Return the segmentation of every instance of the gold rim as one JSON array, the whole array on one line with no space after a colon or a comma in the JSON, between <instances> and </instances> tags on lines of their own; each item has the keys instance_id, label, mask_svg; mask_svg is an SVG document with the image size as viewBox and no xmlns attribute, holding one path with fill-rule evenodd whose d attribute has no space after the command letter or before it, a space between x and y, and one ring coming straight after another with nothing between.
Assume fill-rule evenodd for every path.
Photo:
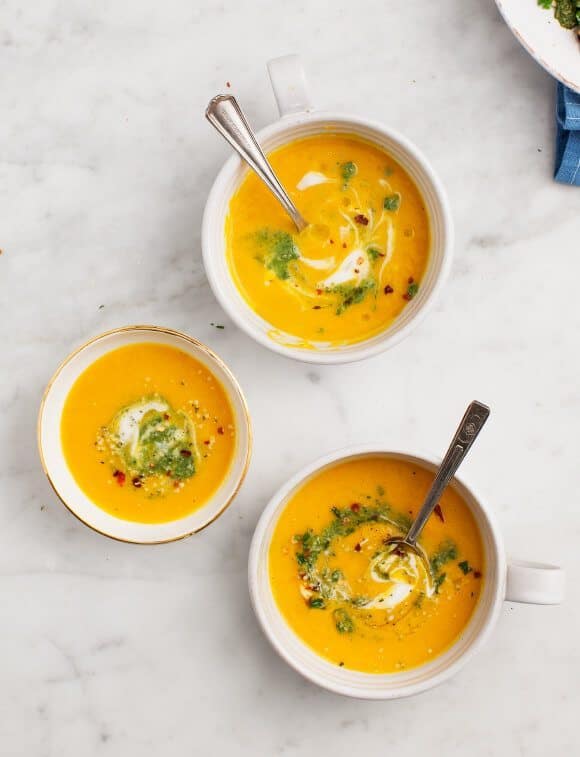
<instances>
[{"instance_id":1,"label":"gold rim","mask_svg":"<svg viewBox=\"0 0 580 757\"><path fill-rule=\"evenodd\" d=\"M202 531L219 518L229 506L237 495L246 476L250 463L253 441L251 420L247 403L241 388L234 375L222 359L211 349L205 344L183 332L168 328L149 325L131 325L106 331L88 340L68 355L59 365L46 386L41 399L37 423L37 442L42 469L50 485L58 498L68 511L82 523L95 532L117 541L130 544L149 545L164 544L182 540ZM42 419L47 398L54 383L64 368L80 353L88 347L106 337L132 331L147 331L165 334L183 339L200 350L220 367L229 378L241 401L242 408L248 437L247 447L243 467L233 492L215 515L194 530L171 538L148 542L125 539L97 528L80 517L61 495L51 477L47 467L42 444Z\"/></svg>"}]
</instances>

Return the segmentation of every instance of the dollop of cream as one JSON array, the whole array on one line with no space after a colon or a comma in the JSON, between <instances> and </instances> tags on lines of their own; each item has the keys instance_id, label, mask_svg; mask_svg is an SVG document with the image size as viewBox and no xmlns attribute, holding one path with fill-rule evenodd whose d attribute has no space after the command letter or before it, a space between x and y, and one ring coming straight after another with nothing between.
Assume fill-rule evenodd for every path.
<instances>
[{"instance_id":1,"label":"dollop of cream","mask_svg":"<svg viewBox=\"0 0 580 757\"><path fill-rule=\"evenodd\" d=\"M392 610L403 603L413 594L424 592L426 596L432 596L433 590L428 569L423 560L410 549L401 549L395 545L391 545L384 551L376 555L371 562L369 568L370 576L375 583L385 584L385 589L377 594L365 604L365 608Z\"/></svg>"},{"instance_id":2,"label":"dollop of cream","mask_svg":"<svg viewBox=\"0 0 580 757\"><path fill-rule=\"evenodd\" d=\"M320 288L329 288L346 283L359 283L368 277L370 270L370 264L368 256L366 252L359 249L355 249L348 254L333 273L318 283Z\"/></svg>"},{"instance_id":3,"label":"dollop of cream","mask_svg":"<svg viewBox=\"0 0 580 757\"><path fill-rule=\"evenodd\" d=\"M153 410L162 413L167 412L170 408L169 404L161 398L157 399L148 399L131 404L118 414L116 425L116 433L119 441L123 447L128 447L132 455L136 457L139 438L141 421L146 413Z\"/></svg>"},{"instance_id":4,"label":"dollop of cream","mask_svg":"<svg viewBox=\"0 0 580 757\"><path fill-rule=\"evenodd\" d=\"M299 191L303 191L311 187L333 181L328 177L320 172L310 171L303 176L297 184L296 187Z\"/></svg>"}]
</instances>

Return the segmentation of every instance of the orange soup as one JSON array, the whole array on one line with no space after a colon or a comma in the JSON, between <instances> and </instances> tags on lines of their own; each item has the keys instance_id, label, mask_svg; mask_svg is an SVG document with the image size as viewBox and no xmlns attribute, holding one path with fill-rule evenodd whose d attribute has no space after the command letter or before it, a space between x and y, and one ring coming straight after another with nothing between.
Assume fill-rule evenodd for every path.
<instances>
[{"instance_id":1,"label":"orange soup","mask_svg":"<svg viewBox=\"0 0 580 757\"><path fill-rule=\"evenodd\" d=\"M65 459L78 485L95 504L119 518L145 523L161 523L184 517L204 504L217 489L225 477L233 458L235 443L233 411L223 386L207 368L187 353L170 346L152 343L138 343L116 349L99 358L78 377L66 399L61 422L61 437Z\"/></svg>"},{"instance_id":2,"label":"orange soup","mask_svg":"<svg viewBox=\"0 0 580 757\"><path fill-rule=\"evenodd\" d=\"M227 259L234 281L250 306L274 327L272 337L283 341L290 334L294 342L306 347L317 343L338 346L366 339L386 329L419 292L428 261L430 246L429 221L423 199L410 176L390 155L375 145L353 136L328 133L297 140L272 152L269 159L287 191L310 225L299 235L286 213L255 173L249 172L231 201L226 222Z\"/></svg>"},{"instance_id":3,"label":"orange soup","mask_svg":"<svg viewBox=\"0 0 580 757\"><path fill-rule=\"evenodd\" d=\"M426 663L449 648L465 629L479 598L484 577L484 554L477 526L468 507L456 491L448 487L419 540L428 560L388 543L390 537L404 535L422 503L434 474L413 464L393 458L367 457L339 463L315 475L291 497L277 522L269 550L269 573L274 596L282 615L296 634L318 654L339 666L370 673L394 673Z\"/></svg>"}]
</instances>

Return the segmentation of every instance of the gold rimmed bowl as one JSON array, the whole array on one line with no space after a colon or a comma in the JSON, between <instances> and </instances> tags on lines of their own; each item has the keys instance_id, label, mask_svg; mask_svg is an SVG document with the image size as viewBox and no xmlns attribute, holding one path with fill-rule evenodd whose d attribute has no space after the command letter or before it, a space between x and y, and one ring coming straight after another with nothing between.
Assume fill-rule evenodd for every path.
<instances>
[{"instance_id":1,"label":"gold rimmed bowl","mask_svg":"<svg viewBox=\"0 0 580 757\"><path fill-rule=\"evenodd\" d=\"M98 335L75 350L60 365L46 387L41 403L38 421L38 443L41 462L46 476L60 500L79 520L97 532L120 541L145 544L164 543L184 538L200 531L214 521L225 511L240 489L249 465L252 440L251 425L246 401L237 380L222 360L207 346L186 334L166 328L139 325L120 328ZM232 461L220 485L199 508L179 519L160 523L146 523L124 520L104 510L89 498L77 483L66 462L61 437L61 419L67 396L79 376L98 359L114 349L144 342L174 347L193 357L212 373L224 388L231 404L236 432L236 444Z\"/></svg>"}]
</instances>

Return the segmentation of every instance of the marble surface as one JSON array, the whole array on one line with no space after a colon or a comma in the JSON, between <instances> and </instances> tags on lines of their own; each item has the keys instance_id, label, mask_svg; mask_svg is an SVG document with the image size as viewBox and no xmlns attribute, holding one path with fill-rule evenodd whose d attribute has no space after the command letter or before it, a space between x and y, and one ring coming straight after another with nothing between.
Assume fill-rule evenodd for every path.
<instances>
[{"instance_id":1,"label":"marble surface","mask_svg":"<svg viewBox=\"0 0 580 757\"><path fill-rule=\"evenodd\" d=\"M552 608L506 605L494 637L477 659L448 684L413 699L390 703L353 702L317 689L288 668L271 650L252 616L246 589L246 558L252 531L266 500L288 476L317 455L351 442L376 441L440 451L468 400L477 397L493 406L493 418L465 467L466 476L493 502L511 554L565 564L571 576L578 572L580 527L578 444L580 299L578 295L580 190L552 183L554 82L525 53L503 24L492 0L454 0L442 3L328 2L137 0L104 3L6 0L0 4L0 340L0 537L1 639L0 752L7 757L239 755L345 755L368 753L471 755L571 755L578 747L580 595L572 580L566 604ZM277 117L265 70L266 59L290 52L303 54L317 103L379 118L408 135L428 154L448 189L457 229L456 257L449 283L434 312L403 345L366 363L327 369L289 362L252 343L225 318L206 283L200 255L200 223L205 197L227 150L203 119L204 104L230 81L257 127ZM233 507L204 534L174 545L146 548L114 543L85 529L59 504L42 475L36 452L35 421L42 388L57 364L76 345L106 328L141 322L183 329L211 345L233 367L247 394L255 425L255 452L249 477Z\"/></svg>"}]
</instances>

